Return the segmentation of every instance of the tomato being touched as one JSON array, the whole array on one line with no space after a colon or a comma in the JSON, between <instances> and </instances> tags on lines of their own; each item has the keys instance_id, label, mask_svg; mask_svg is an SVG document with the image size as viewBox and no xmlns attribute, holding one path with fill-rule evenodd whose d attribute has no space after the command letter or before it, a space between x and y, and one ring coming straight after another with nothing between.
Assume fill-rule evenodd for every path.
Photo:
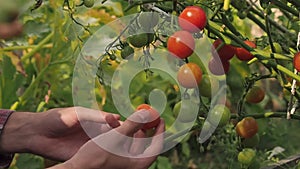
<instances>
[{"instance_id":1,"label":"tomato being touched","mask_svg":"<svg viewBox=\"0 0 300 169\"><path fill-rule=\"evenodd\" d=\"M261 102L264 98L265 97L265 93L263 89L257 86L253 86L249 91L246 96L246 101L249 103L257 103Z\"/></svg>"},{"instance_id":2,"label":"tomato being touched","mask_svg":"<svg viewBox=\"0 0 300 169\"><path fill-rule=\"evenodd\" d=\"M299 52L294 55L293 64L295 69L299 72L300 72L300 52Z\"/></svg>"},{"instance_id":3,"label":"tomato being touched","mask_svg":"<svg viewBox=\"0 0 300 169\"><path fill-rule=\"evenodd\" d=\"M186 31L177 31L171 36L169 38L167 42L167 48L170 53L174 56L178 58L183 59L188 57L192 54L195 47L195 41L191 33L190 33Z\"/></svg>"},{"instance_id":4,"label":"tomato being touched","mask_svg":"<svg viewBox=\"0 0 300 169\"><path fill-rule=\"evenodd\" d=\"M231 59L235 54L236 51L234 46L226 44L223 44L223 46L221 46L222 44L222 40L220 39L218 39L214 41L212 48L212 53L213 57L218 58L218 57L223 61L227 61Z\"/></svg>"},{"instance_id":5,"label":"tomato being touched","mask_svg":"<svg viewBox=\"0 0 300 169\"><path fill-rule=\"evenodd\" d=\"M202 76L202 71L200 67L197 64L193 63L190 62L190 63L185 64L181 66L178 72L177 77L178 81L180 85L186 88L193 88L197 87L200 82L201 82Z\"/></svg>"},{"instance_id":6,"label":"tomato being touched","mask_svg":"<svg viewBox=\"0 0 300 169\"><path fill-rule=\"evenodd\" d=\"M230 66L230 65L229 61L220 61L222 60L212 58L209 62L208 65L208 67L211 73L215 75L223 75L227 73L228 73Z\"/></svg>"},{"instance_id":7,"label":"tomato being touched","mask_svg":"<svg viewBox=\"0 0 300 169\"><path fill-rule=\"evenodd\" d=\"M160 122L160 116L158 112L153 108L150 105L146 104L143 104L139 105L136 109L136 111L144 109L149 111L151 114L151 119L147 121L149 121L149 122L145 124L144 125L142 128L144 130L152 129L153 128L158 126Z\"/></svg>"},{"instance_id":8,"label":"tomato being touched","mask_svg":"<svg viewBox=\"0 0 300 169\"><path fill-rule=\"evenodd\" d=\"M253 117L247 117L243 119L236 125L236 131L239 136L243 138L250 138L254 136L258 131L258 125L256 121Z\"/></svg>"},{"instance_id":9,"label":"tomato being touched","mask_svg":"<svg viewBox=\"0 0 300 169\"><path fill-rule=\"evenodd\" d=\"M245 49L241 47L237 47L239 48L236 48L236 55L238 58L239 59L242 61L248 61L254 58L254 55L253 55L248 51ZM251 41L247 40L243 42L252 48L256 48L256 44Z\"/></svg>"},{"instance_id":10,"label":"tomato being touched","mask_svg":"<svg viewBox=\"0 0 300 169\"><path fill-rule=\"evenodd\" d=\"M199 32L199 30L203 30L206 25L207 21L206 13L205 12L201 7L195 6L188 6L180 13L179 18L179 26L184 30L188 31L192 33Z\"/></svg>"}]
</instances>

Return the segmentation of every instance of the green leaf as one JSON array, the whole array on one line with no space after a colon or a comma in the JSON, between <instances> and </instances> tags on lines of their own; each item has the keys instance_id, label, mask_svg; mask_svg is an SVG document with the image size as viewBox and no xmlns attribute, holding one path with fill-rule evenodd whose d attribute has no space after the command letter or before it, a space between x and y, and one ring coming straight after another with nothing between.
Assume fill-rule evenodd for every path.
<instances>
[{"instance_id":1,"label":"green leaf","mask_svg":"<svg viewBox=\"0 0 300 169\"><path fill-rule=\"evenodd\" d=\"M18 156L18 159L16 165L18 168L19 169L43 169L44 167L44 161L42 157L37 156L29 154L22 154Z\"/></svg>"},{"instance_id":2,"label":"green leaf","mask_svg":"<svg viewBox=\"0 0 300 169\"><path fill-rule=\"evenodd\" d=\"M157 160L157 168L160 169L172 169L171 163L170 162L168 158L163 156L159 156Z\"/></svg>"},{"instance_id":3,"label":"green leaf","mask_svg":"<svg viewBox=\"0 0 300 169\"><path fill-rule=\"evenodd\" d=\"M190 148L188 143L187 142L183 142L182 145L182 152L186 157L190 157Z\"/></svg>"}]
</instances>

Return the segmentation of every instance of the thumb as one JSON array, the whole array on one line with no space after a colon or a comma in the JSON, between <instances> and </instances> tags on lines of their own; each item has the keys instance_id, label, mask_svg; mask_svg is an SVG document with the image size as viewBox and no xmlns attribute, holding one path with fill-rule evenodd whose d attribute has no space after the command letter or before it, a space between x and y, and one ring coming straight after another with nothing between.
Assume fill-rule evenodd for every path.
<instances>
[{"instance_id":1,"label":"thumb","mask_svg":"<svg viewBox=\"0 0 300 169\"><path fill-rule=\"evenodd\" d=\"M150 118L151 120L151 115L149 111L144 109L143 109L134 113L130 116L127 119L121 126L116 129L119 132L125 135L129 136L133 136L134 132L135 133L142 128L145 123L149 122Z\"/></svg>"}]
</instances>

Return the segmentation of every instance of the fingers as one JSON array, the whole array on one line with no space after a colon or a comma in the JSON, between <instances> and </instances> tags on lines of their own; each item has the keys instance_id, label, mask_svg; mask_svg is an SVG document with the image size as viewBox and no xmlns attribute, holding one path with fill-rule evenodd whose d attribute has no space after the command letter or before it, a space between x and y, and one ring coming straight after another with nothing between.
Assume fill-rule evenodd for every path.
<instances>
[{"instance_id":1,"label":"fingers","mask_svg":"<svg viewBox=\"0 0 300 169\"><path fill-rule=\"evenodd\" d=\"M163 134L165 130L165 124L163 119L161 119L160 124L157 126L156 131L151 142L150 146L146 149L144 153L146 156L157 155L160 153L163 148L164 136L164 134Z\"/></svg>"},{"instance_id":2,"label":"fingers","mask_svg":"<svg viewBox=\"0 0 300 169\"><path fill-rule=\"evenodd\" d=\"M111 123L113 126L110 127L116 126L120 126L115 122L118 121L120 119L120 115L109 113L97 110L81 107L76 107L74 108L80 122L81 121L89 121L101 123L105 124L107 123ZM109 122L106 121L109 120ZM108 116L110 117L105 117Z\"/></svg>"},{"instance_id":3,"label":"fingers","mask_svg":"<svg viewBox=\"0 0 300 169\"><path fill-rule=\"evenodd\" d=\"M134 156L140 154L144 152L146 144L146 140L142 138L145 138L146 136L146 134L141 130L139 130L134 136L134 138L132 144L130 148L130 154Z\"/></svg>"},{"instance_id":4,"label":"fingers","mask_svg":"<svg viewBox=\"0 0 300 169\"><path fill-rule=\"evenodd\" d=\"M113 115L111 114L107 114L105 117L106 122L107 122L110 127L115 128L119 127L121 125L117 118Z\"/></svg>"},{"instance_id":5,"label":"fingers","mask_svg":"<svg viewBox=\"0 0 300 169\"><path fill-rule=\"evenodd\" d=\"M151 117L150 112L146 110L141 110L134 113L129 117L128 118L121 126L116 129L119 132L127 136L128 136L132 137L134 133L141 129L144 124L144 123L148 122Z\"/></svg>"}]
</instances>

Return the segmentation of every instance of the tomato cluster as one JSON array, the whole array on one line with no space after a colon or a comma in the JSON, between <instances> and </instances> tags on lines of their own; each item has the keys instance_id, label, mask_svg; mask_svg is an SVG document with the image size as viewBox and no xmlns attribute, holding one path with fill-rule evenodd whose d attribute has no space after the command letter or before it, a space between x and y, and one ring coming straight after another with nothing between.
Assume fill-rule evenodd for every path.
<instances>
[{"instance_id":1,"label":"tomato cluster","mask_svg":"<svg viewBox=\"0 0 300 169\"><path fill-rule=\"evenodd\" d=\"M223 75L225 74L229 71L230 67L230 59L232 59L235 54L237 58L242 61L248 61L254 58L254 56L250 52L245 49L241 47L236 47L232 45L228 44L226 44L220 39L216 39L213 43L211 51L212 51L212 57L208 65L209 70L215 75ZM249 46L253 48L256 48L256 44L251 41L247 40L243 42Z\"/></svg>"}]
</instances>

